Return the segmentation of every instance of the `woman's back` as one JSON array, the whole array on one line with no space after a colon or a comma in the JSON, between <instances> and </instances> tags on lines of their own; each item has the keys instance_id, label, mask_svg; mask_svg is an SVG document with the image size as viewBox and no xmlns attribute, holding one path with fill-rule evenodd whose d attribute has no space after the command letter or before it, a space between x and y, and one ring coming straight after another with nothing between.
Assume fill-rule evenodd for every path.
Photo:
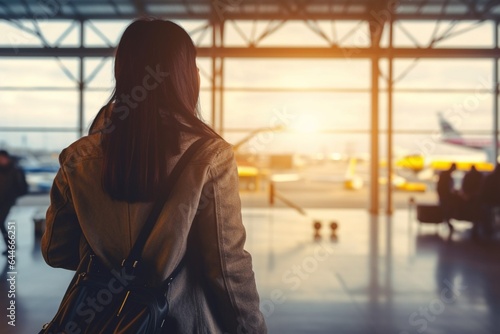
<instances>
[{"instance_id":1,"label":"woman's back","mask_svg":"<svg viewBox=\"0 0 500 334\"><path fill-rule=\"evenodd\" d=\"M244 249L245 232L241 219L241 209L238 191L238 176L232 147L201 121L197 115L197 104L199 93L199 79L195 62L195 47L186 32L172 22L146 19L134 22L126 30L118 47L115 63L116 88L111 99L100 111L93 124L89 135L78 140L60 154L60 168L51 191L51 204L47 212L47 228L42 240L42 252L47 263L52 266L74 270L85 256L91 251L110 268L117 268L130 251L155 201L166 185L166 181L173 167L188 146L200 137L207 139L197 155L186 166L172 191L172 195L165 205L143 250L141 263L147 284L157 285L170 275L183 258L187 259L169 293L170 310L166 328L176 333L252 332L265 333L266 329L258 298L250 256Z\"/></svg>"},{"instance_id":2,"label":"woman's back","mask_svg":"<svg viewBox=\"0 0 500 334\"><path fill-rule=\"evenodd\" d=\"M62 152L60 157L61 171L55 181L61 192L60 197L53 197L50 209L47 214L47 219L54 220L56 215L64 214L66 208L74 207L74 212L67 212L68 216L74 214L78 219L80 227L86 240L97 254L106 264L116 266L127 256L152 207L153 202L130 202L113 200L103 189L100 180L101 171L103 162L102 151L99 144L101 134L94 134L82 138L74 143ZM203 186L205 170L210 162L210 151L228 146L221 140L213 140L205 144L202 154L194 158L183 175L183 180L177 184L175 195L165 206L158 223L149 240L144 253L146 259L155 257L156 267L164 269L158 271L152 276L157 281L164 277L169 270L167 262L158 259L158 241L161 240L163 253L171 254L182 253L182 248L174 241L186 239L171 231L175 229L177 233L183 229L182 220L177 225L173 222L179 218L176 206L176 201L193 201L192 193L186 194L185 190L197 191L195 189ZM66 257L70 252L59 253L47 254L47 259L50 264L62 265L68 268L76 269L80 259L58 259L57 256ZM182 153L171 158L166 165L165 175L168 175ZM67 244L79 248L81 252L86 250L79 241L70 244L68 240L64 240ZM182 152L197 137L185 138ZM199 179L184 178L189 174L200 175ZM165 247L179 250L167 252ZM190 226L184 226L188 231ZM70 265L67 261L73 261Z\"/></svg>"}]
</instances>

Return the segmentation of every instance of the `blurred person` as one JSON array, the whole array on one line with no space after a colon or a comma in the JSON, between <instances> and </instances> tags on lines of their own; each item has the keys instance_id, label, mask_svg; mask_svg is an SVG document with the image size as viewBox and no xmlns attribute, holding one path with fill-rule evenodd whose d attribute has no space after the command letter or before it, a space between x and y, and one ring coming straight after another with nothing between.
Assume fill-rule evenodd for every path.
<instances>
[{"instance_id":1,"label":"blurred person","mask_svg":"<svg viewBox=\"0 0 500 334\"><path fill-rule=\"evenodd\" d=\"M110 100L98 113L87 135L63 150L60 156L60 166L51 191L51 202L46 215L46 230L41 243L42 253L46 262L54 267L76 270L81 260L92 251L108 268L119 268L121 262L128 254L149 212L151 205L159 195L172 168L189 145L200 138L209 138L183 172L164 207L142 253L143 264L148 273L149 285L158 286L170 275L181 259L185 260L180 272L172 283L168 294L170 309L164 328L167 333L267 333L264 317L259 308L259 301L250 255L244 250L245 236L238 190L238 175L232 147L200 119L198 107L200 80L196 62L196 48L186 31L173 22L153 19L140 19L129 25L123 34L116 51L114 70L116 85Z\"/></svg>"},{"instance_id":2,"label":"blurred person","mask_svg":"<svg viewBox=\"0 0 500 334\"><path fill-rule=\"evenodd\" d=\"M443 217L450 229L450 231L453 231L453 226L450 220L455 215L457 200L457 193L454 187L453 173L456 169L456 164L452 163L449 169L440 173L439 178L437 184L437 191L439 200L439 204L443 213Z\"/></svg>"},{"instance_id":3,"label":"blurred person","mask_svg":"<svg viewBox=\"0 0 500 334\"><path fill-rule=\"evenodd\" d=\"M476 166L472 165L470 169L464 176L462 180L461 190L460 193L462 197L466 200L479 196L483 179L483 174L477 170Z\"/></svg>"},{"instance_id":4,"label":"blurred person","mask_svg":"<svg viewBox=\"0 0 500 334\"><path fill-rule=\"evenodd\" d=\"M9 241L6 220L11 209L15 204L18 197L24 195L27 191L27 186L24 173L20 167L18 167L14 160L6 150L0 150L0 228L6 248L2 254L7 256Z\"/></svg>"},{"instance_id":5,"label":"blurred person","mask_svg":"<svg viewBox=\"0 0 500 334\"><path fill-rule=\"evenodd\" d=\"M490 234L493 226L494 221L496 218L496 211L500 210L500 164L497 163L494 170L489 174L485 176L483 184L480 191L480 202L482 207L483 217L483 229L486 234Z\"/></svg>"},{"instance_id":6,"label":"blurred person","mask_svg":"<svg viewBox=\"0 0 500 334\"><path fill-rule=\"evenodd\" d=\"M461 188L459 193L460 197L459 206L459 215L462 219L473 222L473 226L472 233L476 234L480 220L481 214L480 199L480 195L483 179L483 174L476 169L475 165L472 165L469 171L463 176Z\"/></svg>"}]
</instances>

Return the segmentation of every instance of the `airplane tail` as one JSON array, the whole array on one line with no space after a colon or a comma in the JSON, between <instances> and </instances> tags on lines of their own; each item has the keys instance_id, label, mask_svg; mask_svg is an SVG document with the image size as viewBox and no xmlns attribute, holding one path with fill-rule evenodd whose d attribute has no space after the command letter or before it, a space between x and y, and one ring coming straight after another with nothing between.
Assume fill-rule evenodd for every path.
<instances>
[{"instance_id":1,"label":"airplane tail","mask_svg":"<svg viewBox=\"0 0 500 334\"><path fill-rule=\"evenodd\" d=\"M442 114L443 113L438 113L439 122L441 131L444 138L461 138L461 133L456 130L450 123L450 122L446 120Z\"/></svg>"}]
</instances>

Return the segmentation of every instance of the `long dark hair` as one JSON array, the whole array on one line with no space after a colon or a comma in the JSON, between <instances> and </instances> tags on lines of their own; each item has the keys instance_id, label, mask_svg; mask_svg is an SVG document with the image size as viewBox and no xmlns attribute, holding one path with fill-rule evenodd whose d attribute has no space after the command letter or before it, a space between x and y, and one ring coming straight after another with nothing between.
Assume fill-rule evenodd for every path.
<instances>
[{"instance_id":1,"label":"long dark hair","mask_svg":"<svg viewBox=\"0 0 500 334\"><path fill-rule=\"evenodd\" d=\"M154 199L164 185L168 158L180 153L180 137L183 132L190 132L200 136L219 137L212 129L200 120L198 108L199 90L199 76L196 64L196 49L189 35L179 26L169 21L148 18L136 20L126 28L117 47L114 68L116 84L114 91L108 103L103 107L94 120L90 128L90 133L97 131L102 133L103 164L101 177L103 189L114 199L130 202L147 201Z\"/></svg>"}]
</instances>

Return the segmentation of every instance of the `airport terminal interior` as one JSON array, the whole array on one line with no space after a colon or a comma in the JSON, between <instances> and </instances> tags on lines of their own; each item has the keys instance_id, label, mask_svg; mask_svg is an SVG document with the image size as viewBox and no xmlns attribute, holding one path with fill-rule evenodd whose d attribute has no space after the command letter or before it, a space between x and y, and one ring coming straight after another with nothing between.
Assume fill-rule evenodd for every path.
<instances>
[{"instance_id":1,"label":"airport terminal interior","mask_svg":"<svg viewBox=\"0 0 500 334\"><path fill-rule=\"evenodd\" d=\"M12 255L0 258L0 333L37 333L54 315L74 272L48 267L39 250L52 183L59 168L58 156L61 150L88 133L90 123L113 91L113 54L124 28L136 18L150 16L171 20L184 27L196 44L200 83L199 111L203 120L232 145L238 169L243 222L247 233L245 248L251 253L261 308L270 333L315 334L491 334L500 333L500 203L485 203L500 187L484 180L477 191L478 203L470 206L470 196L464 184L473 169L485 180L492 180L498 160L498 100L500 0L14 0L0 2L0 147L15 157L26 176L28 190L11 209L6 221L16 232L15 264ZM459 205L449 221L437 194L444 175L448 175ZM467 212L482 209L480 218Z\"/></svg>"}]
</instances>

